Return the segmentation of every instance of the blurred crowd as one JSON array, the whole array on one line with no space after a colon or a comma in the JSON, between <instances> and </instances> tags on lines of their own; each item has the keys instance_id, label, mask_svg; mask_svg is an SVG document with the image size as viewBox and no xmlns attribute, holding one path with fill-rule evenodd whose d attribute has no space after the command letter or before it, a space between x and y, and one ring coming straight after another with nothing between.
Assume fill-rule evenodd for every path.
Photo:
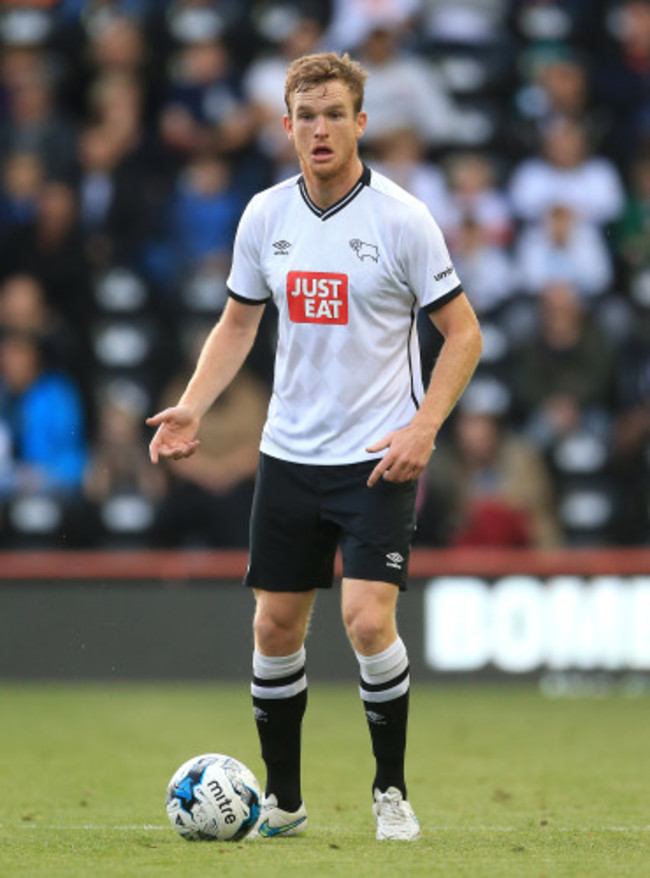
<instances>
[{"instance_id":1,"label":"blurred crowd","mask_svg":"<svg viewBox=\"0 0 650 878\"><path fill-rule=\"evenodd\" d=\"M446 427L419 487L417 543L434 546L561 546L648 545L650 518L650 3L645 0L119 0L0 0L0 547L245 547L258 441L270 392L275 326L271 307L245 369L204 419L201 451L190 460L154 467L148 461L145 416L177 400L204 338L223 308L234 232L243 206L254 193L298 170L282 127L284 74L291 59L316 50L348 51L369 69L366 103L370 123L361 144L363 158L427 203L443 230L462 282L483 324L484 355L469 389ZM424 372L430 370L441 341L428 320L420 319Z\"/></svg>"}]
</instances>

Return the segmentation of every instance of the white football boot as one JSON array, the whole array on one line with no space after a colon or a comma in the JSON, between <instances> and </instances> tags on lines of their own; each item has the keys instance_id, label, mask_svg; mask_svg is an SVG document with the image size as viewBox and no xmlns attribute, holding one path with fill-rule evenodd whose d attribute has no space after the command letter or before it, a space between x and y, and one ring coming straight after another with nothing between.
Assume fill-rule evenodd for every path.
<instances>
[{"instance_id":1,"label":"white football boot","mask_svg":"<svg viewBox=\"0 0 650 878\"><path fill-rule=\"evenodd\" d=\"M408 801L404 799L401 792L396 787L389 787L386 792L382 793L375 788L373 811L377 824L376 839L381 840L390 840L413 841L419 838L421 834L420 826L412 807Z\"/></svg>"},{"instance_id":2,"label":"white football boot","mask_svg":"<svg viewBox=\"0 0 650 878\"><path fill-rule=\"evenodd\" d=\"M286 811L278 807L276 795L263 796L259 820L248 835L248 839L283 837L293 837L302 835L307 827L307 816L304 802L295 812Z\"/></svg>"}]
</instances>

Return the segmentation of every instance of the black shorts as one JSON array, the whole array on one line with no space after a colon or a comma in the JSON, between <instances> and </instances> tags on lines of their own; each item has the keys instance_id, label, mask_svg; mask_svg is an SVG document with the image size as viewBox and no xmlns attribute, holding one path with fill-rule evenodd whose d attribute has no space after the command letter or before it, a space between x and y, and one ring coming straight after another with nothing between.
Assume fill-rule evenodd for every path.
<instances>
[{"instance_id":1,"label":"black shorts","mask_svg":"<svg viewBox=\"0 0 650 878\"><path fill-rule=\"evenodd\" d=\"M308 465L289 462L261 454L251 515L249 567L244 581L247 586L269 591L300 592L332 586L336 548L341 546L344 577L393 583L403 590L406 586L408 560L415 523L415 501L417 482L391 483L382 479L372 488L367 487L367 479L377 460L345 465Z\"/></svg>"}]
</instances>

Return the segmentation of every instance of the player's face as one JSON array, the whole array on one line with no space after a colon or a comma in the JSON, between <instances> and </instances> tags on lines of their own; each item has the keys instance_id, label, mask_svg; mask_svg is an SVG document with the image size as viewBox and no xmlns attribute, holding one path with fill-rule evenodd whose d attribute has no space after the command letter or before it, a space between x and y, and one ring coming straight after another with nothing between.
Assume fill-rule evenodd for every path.
<instances>
[{"instance_id":1,"label":"player's face","mask_svg":"<svg viewBox=\"0 0 650 878\"><path fill-rule=\"evenodd\" d=\"M333 80L293 95L291 116L284 116L285 131L293 142L304 173L324 181L340 176L345 177L346 173L357 168L357 142L366 127L366 116L365 112L355 113L352 96L347 86L339 80Z\"/></svg>"}]
</instances>

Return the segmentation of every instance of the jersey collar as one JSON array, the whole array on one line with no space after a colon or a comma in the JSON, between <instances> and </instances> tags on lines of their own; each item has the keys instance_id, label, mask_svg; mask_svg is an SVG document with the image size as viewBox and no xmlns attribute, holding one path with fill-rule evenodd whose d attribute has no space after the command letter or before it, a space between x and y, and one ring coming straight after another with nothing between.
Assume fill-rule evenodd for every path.
<instances>
[{"instance_id":1,"label":"jersey collar","mask_svg":"<svg viewBox=\"0 0 650 878\"><path fill-rule=\"evenodd\" d=\"M326 209L319 208L311 199L308 193L306 184L302 174L298 180L298 186L303 199L311 211L322 220L324 221L340 211L360 194L364 187L370 184L371 174L370 168L363 164L363 171L358 181L349 192L336 202Z\"/></svg>"}]
</instances>

